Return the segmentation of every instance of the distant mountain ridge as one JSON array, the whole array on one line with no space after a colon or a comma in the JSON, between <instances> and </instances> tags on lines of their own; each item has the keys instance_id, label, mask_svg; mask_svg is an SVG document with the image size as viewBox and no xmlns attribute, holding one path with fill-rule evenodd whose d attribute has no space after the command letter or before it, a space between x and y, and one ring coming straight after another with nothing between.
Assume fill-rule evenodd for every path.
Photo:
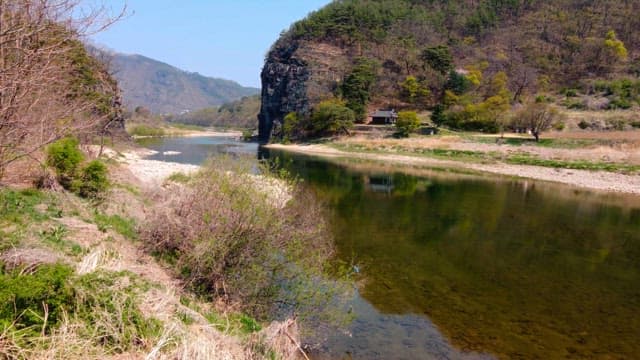
<instances>
[{"instance_id":1,"label":"distant mountain ridge","mask_svg":"<svg viewBox=\"0 0 640 360\"><path fill-rule=\"evenodd\" d=\"M113 73L123 92L124 101L126 106L132 109L138 106L144 106L154 113L163 114L177 114L220 105L238 100L244 97L259 94L259 88L245 87L234 81L204 76L198 73L193 73L182 70L168 64L137 54L130 55L112 52L103 52L108 59Z\"/></svg>"}]
</instances>

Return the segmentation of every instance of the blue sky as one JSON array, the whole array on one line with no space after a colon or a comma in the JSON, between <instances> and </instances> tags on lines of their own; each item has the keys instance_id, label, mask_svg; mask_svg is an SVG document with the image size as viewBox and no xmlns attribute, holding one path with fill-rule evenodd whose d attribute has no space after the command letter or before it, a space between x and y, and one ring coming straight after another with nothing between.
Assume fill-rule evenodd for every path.
<instances>
[{"instance_id":1,"label":"blue sky","mask_svg":"<svg viewBox=\"0 0 640 360\"><path fill-rule=\"evenodd\" d=\"M225 78L237 81L244 85L260 87L259 75L266 52L282 31L288 28L291 23L330 2L330 0L131 0L110 0L106 2L116 11L126 3L130 15L103 32L92 37L92 41L116 51L129 54L136 53L165 62L185 70L209 76Z\"/></svg>"}]
</instances>

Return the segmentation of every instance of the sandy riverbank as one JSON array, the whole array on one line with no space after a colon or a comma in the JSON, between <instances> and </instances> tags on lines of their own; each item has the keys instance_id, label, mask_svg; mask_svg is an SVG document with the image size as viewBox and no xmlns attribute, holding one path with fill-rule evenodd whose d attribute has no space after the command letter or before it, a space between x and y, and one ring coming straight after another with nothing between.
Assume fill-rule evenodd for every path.
<instances>
[{"instance_id":1,"label":"sandy riverbank","mask_svg":"<svg viewBox=\"0 0 640 360\"><path fill-rule=\"evenodd\" d=\"M459 168L500 175L519 177L560 183L594 190L633 194L640 195L640 175L628 175L609 172L551 168L525 165L514 165L501 163L485 164L460 161L435 159L421 156L413 156L389 154L343 151L324 145L292 145L270 144L267 148L323 157L363 159L404 165L446 168Z\"/></svg>"}]
</instances>

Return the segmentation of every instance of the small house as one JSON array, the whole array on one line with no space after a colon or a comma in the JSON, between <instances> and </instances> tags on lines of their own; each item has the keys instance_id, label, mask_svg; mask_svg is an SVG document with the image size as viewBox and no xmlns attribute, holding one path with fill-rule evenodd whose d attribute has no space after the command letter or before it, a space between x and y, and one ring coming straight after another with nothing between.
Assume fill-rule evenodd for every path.
<instances>
[{"instance_id":1,"label":"small house","mask_svg":"<svg viewBox=\"0 0 640 360\"><path fill-rule=\"evenodd\" d=\"M398 117L398 115L395 110L378 110L370 115L371 119L370 124L377 125L384 125L395 124Z\"/></svg>"}]
</instances>

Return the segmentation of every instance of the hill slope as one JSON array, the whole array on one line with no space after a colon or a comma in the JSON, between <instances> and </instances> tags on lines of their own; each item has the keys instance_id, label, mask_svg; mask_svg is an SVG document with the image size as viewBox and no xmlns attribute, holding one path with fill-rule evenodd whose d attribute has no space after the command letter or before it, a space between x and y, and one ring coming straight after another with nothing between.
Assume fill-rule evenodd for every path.
<instances>
[{"instance_id":1,"label":"hill slope","mask_svg":"<svg viewBox=\"0 0 640 360\"><path fill-rule=\"evenodd\" d=\"M170 122L174 122L192 125L222 127L254 129L257 127L257 118L260 108L260 95L244 97L239 100L224 104L218 107L206 108L180 115L169 116L165 119Z\"/></svg>"},{"instance_id":2,"label":"hill slope","mask_svg":"<svg viewBox=\"0 0 640 360\"><path fill-rule=\"evenodd\" d=\"M585 93L607 92L607 86L594 86L594 80L630 79L636 82L631 91L637 91L640 68L640 19L636 15L640 10L640 0L620 2L610 0L598 1L564 0L554 2L523 0L498 1L344 0L334 2L294 24L274 45L268 54L262 74L263 87L260 131L262 140L266 142L271 136L282 137L283 116L293 111L307 118L313 107L323 100L333 97L341 98L361 117L374 107L415 108L435 108L439 103L447 106L479 104L501 92L507 102L513 104L541 93L558 93L565 88L576 88ZM471 93L464 102L452 97L445 99L448 90L457 97ZM367 71L373 75L374 80L370 85L366 80Z\"/></svg>"},{"instance_id":3,"label":"hill slope","mask_svg":"<svg viewBox=\"0 0 640 360\"><path fill-rule=\"evenodd\" d=\"M242 86L234 81L208 77L195 73L187 72L156 60L139 55L111 54L111 64L114 74L123 90L124 103L130 108L141 106L146 107L155 113L179 113L185 110L195 110L219 105L259 93L259 89Z\"/></svg>"}]
</instances>

